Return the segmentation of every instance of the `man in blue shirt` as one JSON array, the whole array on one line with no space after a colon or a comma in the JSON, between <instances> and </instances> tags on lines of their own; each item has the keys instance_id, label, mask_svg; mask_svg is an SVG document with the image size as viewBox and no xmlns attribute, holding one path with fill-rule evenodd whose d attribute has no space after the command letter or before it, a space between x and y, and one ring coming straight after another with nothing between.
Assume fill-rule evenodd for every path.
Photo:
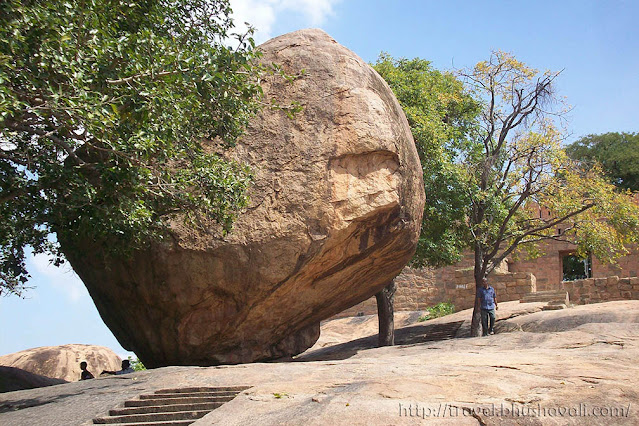
<instances>
[{"instance_id":1,"label":"man in blue shirt","mask_svg":"<svg viewBox=\"0 0 639 426\"><path fill-rule=\"evenodd\" d=\"M494 288L488 285L487 277L482 279L482 286L478 290L478 297L480 300L482 329L482 335L485 336L494 334L495 312L497 308L496 294ZM490 318L490 324L488 323Z\"/></svg>"}]
</instances>

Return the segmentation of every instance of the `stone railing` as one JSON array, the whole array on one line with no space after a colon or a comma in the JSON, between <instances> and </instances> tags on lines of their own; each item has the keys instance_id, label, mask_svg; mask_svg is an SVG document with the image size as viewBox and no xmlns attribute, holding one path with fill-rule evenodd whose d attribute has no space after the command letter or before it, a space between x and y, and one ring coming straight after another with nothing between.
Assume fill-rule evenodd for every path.
<instances>
[{"instance_id":1,"label":"stone railing","mask_svg":"<svg viewBox=\"0 0 639 426\"><path fill-rule=\"evenodd\" d=\"M498 302L519 300L526 294L536 291L536 279L534 275L530 273L519 272L513 273L507 272L493 273L488 277L489 283L495 290ZM463 269L455 271L455 282L446 284L445 289L446 298L454 304L457 310L472 308L474 304L475 292L475 284L472 269Z\"/></svg>"},{"instance_id":2,"label":"stone railing","mask_svg":"<svg viewBox=\"0 0 639 426\"><path fill-rule=\"evenodd\" d=\"M592 278L570 281L563 281L562 286L568 292L571 303L580 304L585 304L619 300L639 299L639 277L629 277L621 278L617 276L611 276L603 278Z\"/></svg>"}]
</instances>

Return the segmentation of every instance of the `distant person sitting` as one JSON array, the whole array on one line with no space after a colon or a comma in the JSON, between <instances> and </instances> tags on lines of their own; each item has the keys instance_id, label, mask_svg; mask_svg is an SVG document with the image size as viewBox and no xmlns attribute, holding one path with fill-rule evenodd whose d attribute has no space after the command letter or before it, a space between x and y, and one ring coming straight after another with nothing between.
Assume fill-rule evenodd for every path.
<instances>
[{"instance_id":1,"label":"distant person sitting","mask_svg":"<svg viewBox=\"0 0 639 426\"><path fill-rule=\"evenodd\" d=\"M120 375L132 373L134 372L134 370L130 365L130 361L125 359L126 360L123 360L121 365L122 369L118 371L109 371L105 370L100 374L115 375Z\"/></svg>"},{"instance_id":2,"label":"distant person sitting","mask_svg":"<svg viewBox=\"0 0 639 426\"><path fill-rule=\"evenodd\" d=\"M80 380L84 380L93 379L94 377L92 373L87 370L87 362L84 361L80 363L80 367L82 371Z\"/></svg>"}]
</instances>

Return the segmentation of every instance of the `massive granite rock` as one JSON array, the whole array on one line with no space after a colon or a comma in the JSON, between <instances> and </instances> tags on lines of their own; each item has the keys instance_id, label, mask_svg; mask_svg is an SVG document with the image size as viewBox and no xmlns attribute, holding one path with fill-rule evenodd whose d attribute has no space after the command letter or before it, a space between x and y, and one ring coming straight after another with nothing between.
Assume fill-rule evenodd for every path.
<instances>
[{"instance_id":1,"label":"massive granite rock","mask_svg":"<svg viewBox=\"0 0 639 426\"><path fill-rule=\"evenodd\" d=\"M74 242L85 248L82 255L70 253L69 259L87 287L101 315L124 348L134 351L148 367L171 365L211 365L221 363L242 363L295 355L312 346L319 336L319 322L375 294L400 272L415 251L423 210L424 198L420 164L407 121L389 87L368 64L320 30L304 30L278 37L262 45L264 63L279 63L288 74L305 73L290 84L277 76L264 82L263 91L283 104L298 100L305 108L291 120L282 110L266 109L251 122L248 132L228 156L250 166L255 176L250 192L251 203L228 235L222 236L214 225L206 233L177 222L172 225L172 240L137 252L128 259L112 259L90 242Z\"/></svg>"},{"instance_id":2,"label":"massive granite rock","mask_svg":"<svg viewBox=\"0 0 639 426\"><path fill-rule=\"evenodd\" d=\"M115 371L121 369L121 358L109 348L101 346L80 344L68 344L59 346L40 347L0 356L0 366L12 367L38 375L61 380L50 384L61 383L65 381L79 381L81 372L80 363L85 360L88 365L88 370L96 377L104 370Z\"/></svg>"}]
</instances>

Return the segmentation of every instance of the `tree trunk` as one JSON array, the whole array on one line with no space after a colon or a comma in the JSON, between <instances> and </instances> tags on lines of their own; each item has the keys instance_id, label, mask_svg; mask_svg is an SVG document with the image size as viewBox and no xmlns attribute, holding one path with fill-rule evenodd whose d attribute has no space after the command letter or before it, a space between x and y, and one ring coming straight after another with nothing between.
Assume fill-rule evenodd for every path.
<instances>
[{"instance_id":1,"label":"tree trunk","mask_svg":"<svg viewBox=\"0 0 639 426\"><path fill-rule=\"evenodd\" d=\"M483 266L484 261L483 260L481 247L477 244L475 246L475 253L474 276L475 286L473 312L472 314L470 336L472 337L476 337L480 336L481 316L481 309L480 302L478 298L479 293L479 289L482 285L482 281L485 273Z\"/></svg>"},{"instance_id":2,"label":"tree trunk","mask_svg":"<svg viewBox=\"0 0 639 426\"><path fill-rule=\"evenodd\" d=\"M471 325L471 329L470 333L471 337L480 337L481 315L481 309L480 302L478 296L479 289L481 285L481 281L475 283L475 299L472 316Z\"/></svg>"},{"instance_id":3,"label":"tree trunk","mask_svg":"<svg viewBox=\"0 0 639 426\"><path fill-rule=\"evenodd\" d=\"M396 285L393 279L388 285L375 295L377 304L379 327L378 344L379 347L386 346L390 346L394 345L394 315L393 304L394 294L396 290Z\"/></svg>"}]
</instances>

